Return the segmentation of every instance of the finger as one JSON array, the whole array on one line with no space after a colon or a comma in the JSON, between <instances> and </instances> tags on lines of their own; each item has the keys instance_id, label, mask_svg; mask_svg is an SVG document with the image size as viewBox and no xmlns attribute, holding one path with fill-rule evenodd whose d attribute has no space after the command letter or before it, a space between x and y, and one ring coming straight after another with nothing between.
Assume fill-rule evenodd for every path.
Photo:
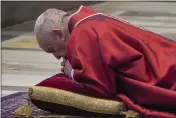
<instances>
[{"instance_id":1,"label":"finger","mask_svg":"<svg viewBox=\"0 0 176 118\"><path fill-rule=\"evenodd\" d=\"M64 67L63 68L62 66L61 71L64 72Z\"/></svg>"},{"instance_id":2,"label":"finger","mask_svg":"<svg viewBox=\"0 0 176 118\"><path fill-rule=\"evenodd\" d=\"M61 66L64 66L65 64L65 62L61 62Z\"/></svg>"},{"instance_id":3,"label":"finger","mask_svg":"<svg viewBox=\"0 0 176 118\"><path fill-rule=\"evenodd\" d=\"M68 60L65 58L64 57L62 62L64 62L64 63Z\"/></svg>"},{"instance_id":4,"label":"finger","mask_svg":"<svg viewBox=\"0 0 176 118\"><path fill-rule=\"evenodd\" d=\"M66 61L67 61L64 57L62 63L61 61L61 66L64 66Z\"/></svg>"},{"instance_id":5,"label":"finger","mask_svg":"<svg viewBox=\"0 0 176 118\"><path fill-rule=\"evenodd\" d=\"M65 65L69 65L70 64L68 60L66 60Z\"/></svg>"},{"instance_id":6,"label":"finger","mask_svg":"<svg viewBox=\"0 0 176 118\"><path fill-rule=\"evenodd\" d=\"M65 64L66 60L67 59L63 57L62 59L63 59L61 63L61 65Z\"/></svg>"}]
</instances>

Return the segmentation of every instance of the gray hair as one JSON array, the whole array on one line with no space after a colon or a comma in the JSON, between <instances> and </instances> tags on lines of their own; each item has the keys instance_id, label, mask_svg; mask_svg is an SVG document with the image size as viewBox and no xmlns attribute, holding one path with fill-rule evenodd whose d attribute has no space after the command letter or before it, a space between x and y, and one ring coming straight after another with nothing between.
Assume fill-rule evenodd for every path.
<instances>
[{"instance_id":1,"label":"gray hair","mask_svg":"<svg viewBox=\"0 0 176 118\"><path fill-rule=\"evenodd\" d=\"M55 28L56 28L60 27L64 17L67 15L68 15L68 13L64 11L52 8L53 9L49 9L44 12L37 18L34 28L34 33L37 34L38 32L42 33L46 32L44 31L51 32L55 26Z\"/></svg>"}]
</instances>

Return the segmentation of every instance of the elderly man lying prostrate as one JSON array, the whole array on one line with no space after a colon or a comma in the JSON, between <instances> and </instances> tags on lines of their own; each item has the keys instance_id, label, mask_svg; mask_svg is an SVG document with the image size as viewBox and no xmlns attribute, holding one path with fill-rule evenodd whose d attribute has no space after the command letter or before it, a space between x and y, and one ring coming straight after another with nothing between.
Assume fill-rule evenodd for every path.
<instances>
[{"instance_id":1,"label":"elderly man lying prostrate","mask_svg":"<svg viewBox=\"0 0 176 118\"><path fill-rule=\"evenodd\" d=\"M172 118L176 117L175 113L176 107L176 42L172 41L161 36L128 23L118 18L115 18L105 14L96 12L95 10L82 6L81 6L77 12L71 15L61 10L53 9L49 9L40 15L36 21L35 28L35 32L38 44L45 52L53 54L57 59L64 58L62 65L64 74L58 74L43 81L35 86L42 86L66 91L69 94L82 95L89 98L84 101L87 104L91 98L94 99L103 99L107 101L121 101L128 110L132 110L141 114L145 118ZM33 103L43 109L54 111L60 111L63 109L58 109L56 108L42 103L36 100L32 99ZM78 98L72 96L72 98L65 98L65 102ZM83 109L86 107L82 105L78 109ZM51 94L48 98L49 99L53 98ZM37 95L42 96L42 93ZM71 106L68 104L64 106ZM76 104L79 104L78 100Z\"/></svg>"}]
</instances>

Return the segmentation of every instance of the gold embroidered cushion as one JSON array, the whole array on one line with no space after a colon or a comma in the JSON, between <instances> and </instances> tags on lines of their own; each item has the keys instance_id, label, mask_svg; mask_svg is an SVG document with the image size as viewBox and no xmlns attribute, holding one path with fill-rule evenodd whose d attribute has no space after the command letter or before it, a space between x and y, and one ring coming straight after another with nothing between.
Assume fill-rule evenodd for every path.
<instances>
[{"instance_id":1,"label":"gold embroidered cushion","mask_svg":"<svg viewBox=\"0 0 176 118\"><path fill-rule=\"evenodd\" d=\"M124 104L121 102L116 101L112 100L102 99L94 97L92 97L80 94L82 90L78 86L73 84L74 83L71 79L67 80L69 79L64 75L62 74L58 74L41 82L29 89L29 98L32 102L35 105L39 108L48 111L60 114L75 115L90 116L94 116L94 115L98 116L115 115L126 115L125 111L124 113L125 108ZM16 114L26 114L21 111L27 111L28 111L28 116L31 115L31 111L28 109L29 110L24 110L24 107L23 110L19 109L16 112ZM26 102L25 106L28 106Z\"/></svg>"},{"instance_id":2,"label":"gold embroidered cushion","mask_svg":"<svg viewBox=\"0 0 176 118\"><path fill-rule=\"evenodd\" d=\"M29 95L33 103L38 107L45 110L57 113L61 113L73 115L84 115L88 116L93 115L103 115L107 114L112 115L116 115L120 114L120 112L124 110L124 104L120 102L116 101L102 99L98 99L93 97L86 96L71 92L59 89L52 88L39 86L33 86L29 91Z\"/></svg>"}]
</instances>

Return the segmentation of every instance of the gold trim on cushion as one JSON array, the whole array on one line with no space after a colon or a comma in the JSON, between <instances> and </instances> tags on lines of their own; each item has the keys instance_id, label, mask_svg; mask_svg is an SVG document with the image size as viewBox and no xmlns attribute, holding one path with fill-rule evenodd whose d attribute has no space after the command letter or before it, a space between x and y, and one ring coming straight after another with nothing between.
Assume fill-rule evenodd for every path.
<instances>
[{"instance_id":1,"label":"gold trim on cushion","mask_svg":"<svg viewBox=\"0 0 176 118\"><path fill-rule=\"evenodd\" d=\"M52 88L39 86L33 86L33 87L29 89L29 96L31 99L38 100L42 101L47 102L53 103L60 104L73 107L87 111L99 113L106 114L111 114L115 115L118 114L125 109L125 105L121 102L111 100L99 99L92 97L86 96L71 92L59 89Z\"/></svg>"}]
</instances>

